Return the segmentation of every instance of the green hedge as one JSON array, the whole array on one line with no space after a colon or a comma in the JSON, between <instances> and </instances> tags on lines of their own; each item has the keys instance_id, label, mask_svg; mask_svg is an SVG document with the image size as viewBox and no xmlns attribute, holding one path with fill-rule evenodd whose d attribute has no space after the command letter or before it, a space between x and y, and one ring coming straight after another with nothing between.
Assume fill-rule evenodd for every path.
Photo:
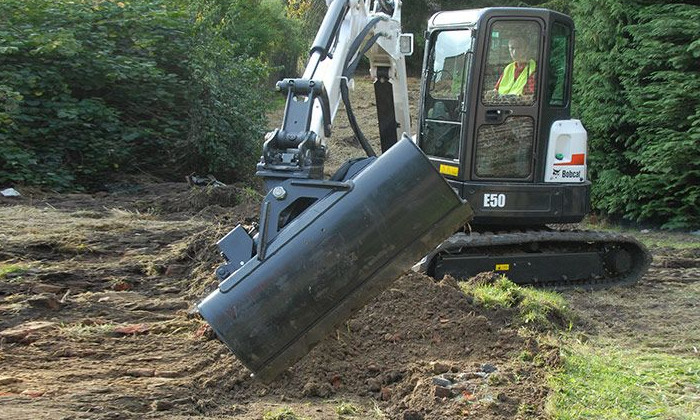
<instances>
[{"instance_id":1,"label":"green hedge","mask_svg":"<svg viewBox=\"0 0 700 420\"><path fill-rule=\"evenodd\" d=\"M3 0L0 4L0 186L15 183L42 185L54 188L98 187L123 172L144 171L165 177L179 179L191 172L211 173L228 180L248 177L252 171L262 138L266 99L270 90L266 82L274 58L281 53L299 54L299 43L282 44L285 35L295 31L296 24L285 17L283 6L275 0L169 1Z\"/></svg>"},{"instance_id":2,"label":"green hedge","mask_svg":"<svg viewBox=\"0 0 700 420\"><path fill-rule=\"evenodd\" d=\"M648 222L668 228L697 228L700 224L700 110L700 41L698 37L700 30L700 7L688 3L668 4L630 0L586 0L577 3L574 11L578 27L575 97L582 119L591 139L591 171L594 207L604 213L640 222Z\"/></svg>"}]
</instances>

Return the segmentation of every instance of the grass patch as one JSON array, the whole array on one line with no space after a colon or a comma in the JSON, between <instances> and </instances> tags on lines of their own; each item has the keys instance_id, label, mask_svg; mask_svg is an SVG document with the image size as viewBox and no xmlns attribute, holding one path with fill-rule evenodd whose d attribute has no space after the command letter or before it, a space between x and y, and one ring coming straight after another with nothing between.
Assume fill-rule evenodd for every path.
<instances>
[{"instance_id":1,"label":"grass patch","mask_svg":"<svg viewBox=\"0 0 700 420\"><path fill-rule=\"evenodd\" d=\"M377 403L378 402L373 402L373 407L371 412L372 418L379 419L385 419L389 417L382 410Z\"/></svg>"},{"instance_id":2,"label":"grass patch","mask_svg":"<svg viewBox=\"0 0 700 420\"><path fill-rule=\"evenodd\" d=\"M695 240L688 240L688 236L672 235L652 236L640 235L636 235L637 239L649 248L667 248L679 250L691 250L700 249L700 236Z\"/></svg>"},{"instance_id":3,"label":"grass patch","mask_svg":"<svg viewBox=\"0 0 700 420\"><path fill-rule=\"evenodd\" d=\"M339 416L353 416L358 414L359 412L358 408L352 404L347 402L342 402L337 406L335 410L336 412Z\"/></svg>"},{"instance_id":4,"label":"grass patch","mask_svg":"<svg viewBox=\"0 0 700 420\"><path fill-rule=\"evenodd\" d=\"M263 414L263 420L300 420L303 418L296 414L289 408L283 408L272 412L268 412Z\"/></svg>"},{"instance_id":5,"label":"grass patch","mask_svg":"<svg viewBox=\"0 0 700 420\"><path fill-rule=\"evenodd\" d=\"M555 419L700 419L700 359L655 352L619 348L613 344L593 347L588 344L574 343L564 346L562 369L551 377L551 385L554 392L548 403L548 411Z\"/></svg>"},{"instance_id":6,"label":"grass patch","mask_svg":"<svg viewBox=\"0 0 700 420\"><path fill-rule=\"evenodd\" d=\"M19 264L0 263L0 279L4 279L10 275L20 275L24 273L28 270L29 267Z\"/></svg>"},{"instance_id":7,"label":"grass patch","mask_svg":"<svg viewBox=\"0 0 700 420\"><path fill-rule=\"evenodd\" d=\"M144 211L135 210L131 210L116 208L110 208L109 210L110 216L117 219L128 220L153 220L157 219L158 212L154 208L149 208Z\"/></svg>"},{"instance_id":8,"label":"grass patch","mask_svg":"<svg viewBox=\"0 0 700 420\"><path fill-rule=\"evenodd\" d=\"M81 323L73 324L62 324L58 330L59 334L66 339L72 341L90 340L99 337L103 337L112 335L116 325L108 322L102 323L98 322L90 325L86 325Z\"/></svg>"},{"instance_id":9,"label":"grass patch","mask_svg":"<svg viewBox=\"0 0 700 420\"><path fill-rule=\"evenodd\" d=\"M250 186L246 186L241 188L239 192L239 197L242 202L251 203L257 203L261 201L265 196L259 192L254 188Z\"/></svg>"},{"instance_id":10,"label":"grass patch","mask_svg":"<svg viewBox=\"0 0 700 420\"><path fill-rule=\"evenodd\" d=\"M513 308L517 310L517 320L522 324L538 330L558 329L568 327L573 323L573 314L568 308L566 300L559 293L526 287L521 287L509 280L503 275L490 282L473 281L461 282L460 286L465 293L473 296L476 302L487 308Z\"/></svg>"}]
</instances>

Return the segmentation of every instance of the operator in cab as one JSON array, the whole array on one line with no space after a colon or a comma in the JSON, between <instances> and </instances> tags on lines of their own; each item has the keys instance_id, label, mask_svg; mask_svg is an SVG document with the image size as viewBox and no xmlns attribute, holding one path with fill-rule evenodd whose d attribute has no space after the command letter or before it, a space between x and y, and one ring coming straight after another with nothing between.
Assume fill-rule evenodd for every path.
<instances>
[{"instance_id":1,"label":"operator in cab","mask_svg":"<svg viewBox=\"0 0 700 420\"><path fill-rule=\"evenodd\" d=\"M522 37L514 37L508 41L508 47L510 56L513 61L504 68L492 91L488 92L486 96L487 99L494 99L500 97L517 96L521 98L530 101L534 98L535 90L535 75L537 68L535 60L531 58L527 40Z\"/></svg>"}]
</instances>

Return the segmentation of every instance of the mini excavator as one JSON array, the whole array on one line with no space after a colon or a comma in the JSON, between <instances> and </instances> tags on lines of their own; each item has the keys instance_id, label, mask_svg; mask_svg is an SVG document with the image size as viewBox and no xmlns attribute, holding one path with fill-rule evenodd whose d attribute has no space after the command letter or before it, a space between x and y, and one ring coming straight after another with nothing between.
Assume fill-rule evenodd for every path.
<instances>
[{"instance_id":1,"label":"mini excavator","mask_svg":"<svg viewBox=\"0 0 700 420\"><path fill-rule=\"evenodd\" d=\"M220 286L198 304L198 310L220 338L258 379L271 380L302 357L331 331L411 267L434 277L468 278L484 271L501 272L518 284L555 288L568 287L594 288L635 282L647 270L651 256L638 241L618 234L563 230L550 226L580 222L589 211L590 183L587 179L587 134L580 121L570 118L574 26L571 18L558 12L534 8L494 8L437 12L427 23L417 133L411 136L405 56L413 53L413 36L401 32L401 3L397 0L327 0L328 10L311 48L303 76L281 80L276 86L287 98L281 127L267 134L257 171L267 191L261 207L259 222L254 232L238 225L217 243L226 262L216 270ZM374 85L381 149L378 156L356 122L350 100L351 80L363 56L367 56ZM324 179L324 164L333 121L342 100L350 123L367 157L347 161L330 179Z\"/></svg>"}]
</instances>

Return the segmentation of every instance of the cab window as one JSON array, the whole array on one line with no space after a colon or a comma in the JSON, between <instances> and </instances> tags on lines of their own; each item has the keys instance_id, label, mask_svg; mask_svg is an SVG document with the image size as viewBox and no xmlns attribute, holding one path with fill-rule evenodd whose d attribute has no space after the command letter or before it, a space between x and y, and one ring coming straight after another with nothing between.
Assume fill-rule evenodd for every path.
<instances>
[{"instance_id":1,"label":"cab window","mask_svg":"<svg viewBox=\"0 0 700 420\"><path fill-rule=\"evenodd\" d=\"M470 65L471 40L471 30L450 30L434 33L429 58L424 101L425 105L425 116L422 129L422 142L421 147L426 154L453 160L458 160L460 148L461 120L460 110L464 96L465 85Z\"/></svg>"},{"instance_id":2,"label":"cab window","mask_svg":"<svg viewBox=\"0 0 700 420\"><path fill-rule=\"evenodd\" d=\"M537 76L539 64L537 60L539 52L540 28L536 22L510 21L504 21L493 24L491 28L481 97L485 104L490 105L504 104L523 105L530 105L535 101Z\"/></svg>"},{"instance_id":3,"label":"cab window","mask_svg":"<svg viewBox=\"0 0 700 420\"><path fill-rule=\"evenodd\" d=\"M571 30L569 27L559 23L555 23L552 28L552 32L550 48L550 56L547 92L547 99L550 106L565 106L568 102L567 92L569 91L568 86L569 81L567 78L569 73L568 64L571 60L569 58L571 51Z\"/></svg>"}]
</instances>

